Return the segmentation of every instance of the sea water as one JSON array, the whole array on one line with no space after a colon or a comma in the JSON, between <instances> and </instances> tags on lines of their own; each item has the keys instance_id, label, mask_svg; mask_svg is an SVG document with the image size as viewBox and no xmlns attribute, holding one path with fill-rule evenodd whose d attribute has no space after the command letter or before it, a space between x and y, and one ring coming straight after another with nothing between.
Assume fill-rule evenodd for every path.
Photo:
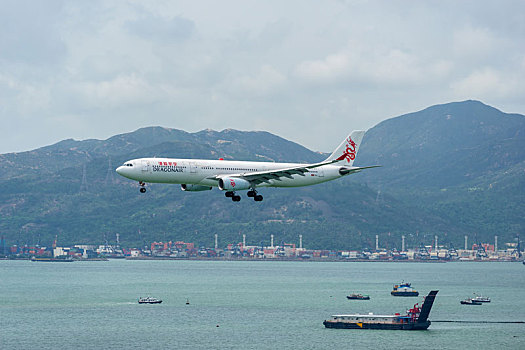
<instances>
[{"instance_id":1,"label":"sea water","mask_svg":"<svg viewBox=\"0 0 525 350\"><path fill-rule=\"evenodd\" d=\"M479 323L433 323L427 331L350 330L325 329L322 322L333 314L372 312L378 314L404 313L432 289L439 290L429 320L493 321L525 321L525 266L520 263L485 262L481 263L463 262L433 263L232 261L209 261L112 260L105 262L84 262L62 263L19 261L0 261L0 349L344 349L364 348L381 349L525 349L525 324ZM394 297L390 295L393 284L404 281L409 282L421 293L419 297ZM475 293L489 296L493 302L478 306L460 305L460 300L471 297ZM141 296L152 296L164 300L161 305L139 305L136 300ZM347 300L345 296L353 292L370 294L370 301Z\"/></svg>"}]
</instances>

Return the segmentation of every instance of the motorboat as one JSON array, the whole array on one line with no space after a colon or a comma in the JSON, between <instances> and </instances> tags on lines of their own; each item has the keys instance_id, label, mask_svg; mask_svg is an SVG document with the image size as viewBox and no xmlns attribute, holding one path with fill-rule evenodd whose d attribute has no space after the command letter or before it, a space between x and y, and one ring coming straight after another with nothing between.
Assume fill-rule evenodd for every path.
<instances>
[{"instance_id":1,"label":"motorboat","mask_svg":"<svg viewBox=\"0 0 525 350\"><path fill-rule=\"evenodd\" d=\"M368 295L364 295L360 293L353 293L349 295L348 294L347 299L352 300L370 300L370 296Z\"/></svg>"},{"instance_id":2,"label":"motorboat","mask_svg":"<svg viewBox=\"0 0 525 350\"><path fill-rule=\"evenodd\" d=\"M139 297L138 302L140 304L158 304L162 303L162 300L153 297L149 297L149 296L147 297Z\"/></svg>"},{"instance_id":3,"label":"motorboat","mask_svg":"<svg viewBox=\"0 0 525 350\"><path fill-rule=\"evenodd\" d=\"M462 300L461 299L460 304L465 305L482 305L482 302L478 301L475 301L475 300L471 298L466 298L468 299Z\"/></svg>"}]
</instances>

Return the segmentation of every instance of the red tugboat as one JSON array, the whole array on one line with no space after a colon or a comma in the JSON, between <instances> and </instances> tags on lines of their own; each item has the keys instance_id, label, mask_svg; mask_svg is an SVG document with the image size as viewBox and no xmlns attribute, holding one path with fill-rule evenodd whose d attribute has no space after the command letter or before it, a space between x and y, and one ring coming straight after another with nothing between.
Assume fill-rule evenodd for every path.
<instances>
[{"instance_id":1,"label":"red tugboat","mask_svg":"<svg viewBox=\"0 0 525 350\"><path fill-rule=\"evenodd\" d=\"M434 290L429 293L424 299L423 305L420 307L416 303L413 308L407 310L407 315L394 314L396 315L375 315L371 313L365 314L333 315L330 319L323 322L326 328L349 329L377 329L400 330L427 330L431 323L428 319L429 314L438 291Z\"/></svg>"}]
</instances>

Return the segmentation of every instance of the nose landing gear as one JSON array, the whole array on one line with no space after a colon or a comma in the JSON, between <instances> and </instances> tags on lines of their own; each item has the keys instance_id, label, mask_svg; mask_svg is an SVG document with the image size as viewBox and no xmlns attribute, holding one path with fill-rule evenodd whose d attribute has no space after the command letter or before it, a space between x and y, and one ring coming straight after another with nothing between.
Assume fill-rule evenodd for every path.
<instances>
[{"instance_id":1,"label":"nose landing gear","mask_svg":"<svg viewBox=\"0 0 525 350\"><path fill-rule=\"evenodd\" d=\"M140 190L139 188L140 193L145 193L146 191L145 185L147 185L143 182L141 181L139 182Z\"/></svg>"}]
</instances>

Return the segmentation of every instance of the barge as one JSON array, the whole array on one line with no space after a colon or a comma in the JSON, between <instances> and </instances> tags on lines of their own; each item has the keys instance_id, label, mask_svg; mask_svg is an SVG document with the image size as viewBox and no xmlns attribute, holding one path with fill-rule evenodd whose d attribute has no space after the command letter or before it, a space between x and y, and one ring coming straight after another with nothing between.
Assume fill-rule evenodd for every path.
<instances>
[{"instance_id":1,"label":"barge","mask_svg":"<svg viewBox=\"0 0 525 350\"><path fill-rule=\"evenodd\" d=\"M347 329L373 329L396 330L427 330L431 323L428 319L429 314L438 291L439 290L433 290L425 297L422 306L415 304L412 309L407 310L407 315L401 315L397 313L394 315L376 315L372 313L364 314L332 315L330 319L324 321L323 323L326 328Z\"/></svg>"},{"instance_id":2,"label":"barge","mask_svg":"<svg viewBox=\"0 0 525 350\"><path fill-rule=\"evenodd\" d=\"M37 257L33 256L31 259L32 262L73 262L74 260L70 257L59 258L43 257Z\"/></svg>"}]
</instances>

